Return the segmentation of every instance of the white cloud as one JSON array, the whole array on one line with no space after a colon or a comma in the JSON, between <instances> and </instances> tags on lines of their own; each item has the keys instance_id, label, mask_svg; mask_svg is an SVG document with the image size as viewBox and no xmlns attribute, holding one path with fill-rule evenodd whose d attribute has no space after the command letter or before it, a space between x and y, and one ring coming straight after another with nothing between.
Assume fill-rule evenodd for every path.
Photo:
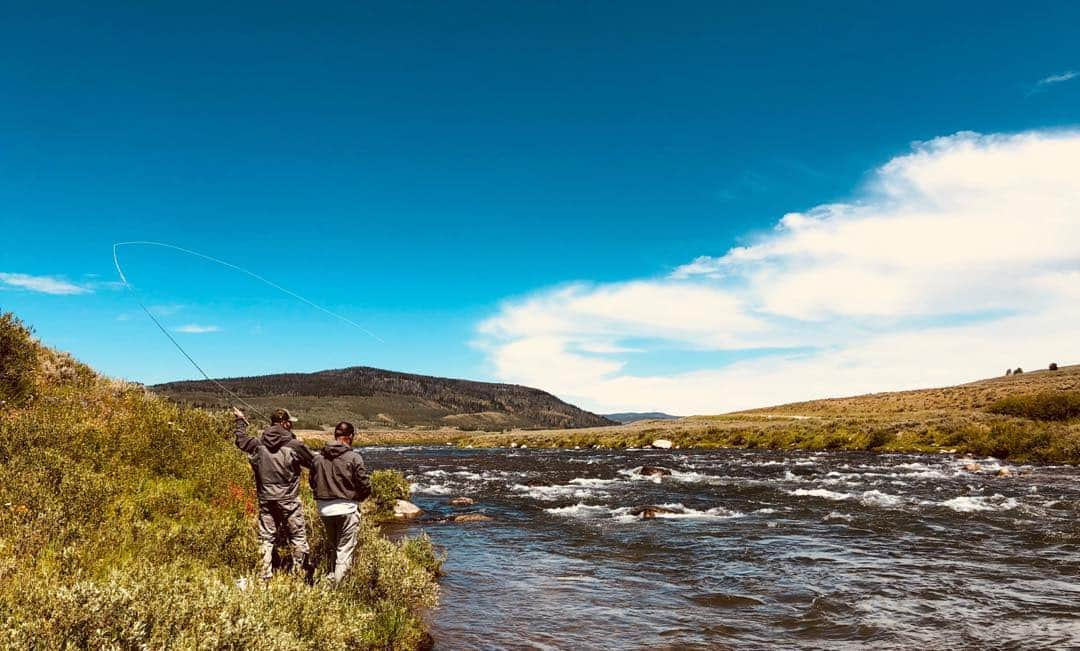
<instances>
[{"instance_id":1,"label":"white cloud","mask_svg":"<svg viewBox=\"0 0 1080 651\"><path fill-rule=\"evenodd\" d=\"M92 289L87 286L78 284L59 278L51 276L36 276L19 273L0 273L0 284L29 291L54 295L74 295L91 293Z\"/></svg>"},{"instance_id":2,"label":"white cloud","mask_svg":"<svg viewBox=\"0 0 1080 651\"><path fill-rule=\"evenodd\" d=\"M221 331L219 327L215 325L186 324L175 328L175 331L179 333L192 334L200 334L217 332Z\"/></svg>"},{"instance_id":3,"label":"white cloud","mask_svg":"<svg viewBox=\"0 0 1080 651\"><path fill-rule=\"evenodd\" d=\"M1065 82L1080 77L1080 73L1073 71L1068 71L1063 73L1048 76L1042 79L1037 82L1039 86L1043 86L1048 85Z\"/></svg>"},{"instance_id":4,"label":"white cloud","mask_svg":"<svg viewBox=\"0 0 1080 651\"><path fill-rule=\"evenodd\" d=\"M508 302L479 328L479 342L500 379L539 386L599 410L661 409L677 413L712 413L816 397L953 383L1001 373L1005 367L1080 361L1076 332L1080 311L1080 132L1030 132L1013 135L959 134L922 143L878 169L858 199L785 215L773 231L748 246L733 248L717 256L700 256L663 278L560 287ZM800 353L763 355L717 368L704 364L697 372L631 373L637 350L647 349L654 347L707 351L787 348Z\"/></svg>"}]
</instances>

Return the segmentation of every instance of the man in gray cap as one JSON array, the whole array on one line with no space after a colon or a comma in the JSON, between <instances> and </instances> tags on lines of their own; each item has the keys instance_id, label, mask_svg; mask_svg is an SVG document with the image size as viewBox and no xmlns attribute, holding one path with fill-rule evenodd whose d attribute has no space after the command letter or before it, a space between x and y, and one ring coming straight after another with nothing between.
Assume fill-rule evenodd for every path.
<instances>
[{"instance_id":1,"label":"man in gray cap","mask_svg":"<svg viewBox=\"0 0 1080 651\"><path fill-rule=\"evenodd\" d=\"M235 445L246 454L253 469L259 504L258 535L260 546L260 577L269 580L272 576L272 558L275 540L279 530L284 531L287 539L293 548L293 570L297 572L306 567L309 551L303 507L299 497L299 484L302 467L311 468L312 453L291 431L295 421L285 409L275 410L271 416L271 425L257 438L247 435L248 422L243 412L234 407L233 412L236 418Z\"/></svg>"}]
</instances>

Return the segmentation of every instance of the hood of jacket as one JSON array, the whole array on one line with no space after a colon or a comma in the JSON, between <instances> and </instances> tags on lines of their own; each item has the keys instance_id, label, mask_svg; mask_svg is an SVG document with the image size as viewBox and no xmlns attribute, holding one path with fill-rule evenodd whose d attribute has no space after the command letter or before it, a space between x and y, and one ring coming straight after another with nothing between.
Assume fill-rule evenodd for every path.
<instances>
[{"instance_id":1,"label":"hood of jacket","mask_svg":"<svg viewBox=\"0 0 1080 651\"><path fill-rule=\"evenodd\" d=\"M263 445L267 447L271 452L275 452L284 445L296 437L293 433L279 424L275 424L264 431L261 437Z\"/></svg>"},{"instance_id":2,"label":"hood of jacket","mask_svg":"<svg viewBox=\"0 0 1080 651\"><path fill-rule=\"evenodd\" d=\"M322 449L321 453L326 459L331 460L344 454L354 449L348 445L335 440L329 443Z\"/></svg>"}]
</instances>

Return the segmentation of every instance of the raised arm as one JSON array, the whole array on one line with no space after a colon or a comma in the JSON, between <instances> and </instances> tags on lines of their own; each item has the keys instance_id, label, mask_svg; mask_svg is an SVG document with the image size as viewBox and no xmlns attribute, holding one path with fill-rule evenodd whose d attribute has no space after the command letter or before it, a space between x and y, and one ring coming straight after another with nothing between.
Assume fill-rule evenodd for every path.
<instances>
[{"instance_id":1,"label":"raised arm","mask_svg":"<svg viewBox=\"0 0 1080 651\"><path fill-rule=\"evenodd\" d=\"M233 412L235 419L235 443L238 448L248 454L252 453L257 446L257 439L248 435L248 430L249 424L245 416L242 411L234 407Z\"/></svg>"}]
</instances>

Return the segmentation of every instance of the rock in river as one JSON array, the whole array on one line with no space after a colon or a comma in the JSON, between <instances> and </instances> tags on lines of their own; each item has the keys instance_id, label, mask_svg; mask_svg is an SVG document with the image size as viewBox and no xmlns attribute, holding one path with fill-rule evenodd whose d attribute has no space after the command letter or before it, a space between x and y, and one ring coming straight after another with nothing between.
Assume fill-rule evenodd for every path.
<instances>
[{"instance_id":1,"label":"rock in river","mask_svg":"<svg viewBox=\"0 0 1080 651\"><path fill-rule=\"evenodd\" d=\"M478 522L493 521L492 517L483 514L475 513L471 513L469 514L463 514L454 516L449 520L456 523L463 523Z\"/></svg>"},{"instance_id":2,"label":"rock in river","mask_svg":"<svg viewBox=\"0 0 1080 651\"><path fill-rule=\"evenodd\" d=\"M454 506L469 506L474 504L474 500L471 498L462 496L451 499L449 503Z\"/></svg>"},{"instance_id":3,"label":"rock in river","mask_svg":"<svg viewBox=\"0 0 1080 651\"><path fill-rule=\"evenodd\" d=\"M647 476L668 476L672 474L671 471L665 468L653 466L642 466L639 472L640 475Z\"/></svg>"},{"instance_id":4,"label":"rock in river","mask_svg":"<svg viewBox=\"0 0 1080 651\"><path fill-rule=\"evenodd\" d=\"M679 511L664 507L653 505L637 507L630 510L629 514L644 519L655 519L658 514L662 514L679 513Z\"/></svg>"},{"instance_id":5,"label":"rock in river","mask_svg":"<svg viewBox=\"0 0 1080 651\"><path fill-rule=\"evenodd\" d=\"M412 519L422 514L423 512L419 507L408 501L399 499L395 501L394 512L394 516L399 519Z\"/></svg>"}]
</instances>

